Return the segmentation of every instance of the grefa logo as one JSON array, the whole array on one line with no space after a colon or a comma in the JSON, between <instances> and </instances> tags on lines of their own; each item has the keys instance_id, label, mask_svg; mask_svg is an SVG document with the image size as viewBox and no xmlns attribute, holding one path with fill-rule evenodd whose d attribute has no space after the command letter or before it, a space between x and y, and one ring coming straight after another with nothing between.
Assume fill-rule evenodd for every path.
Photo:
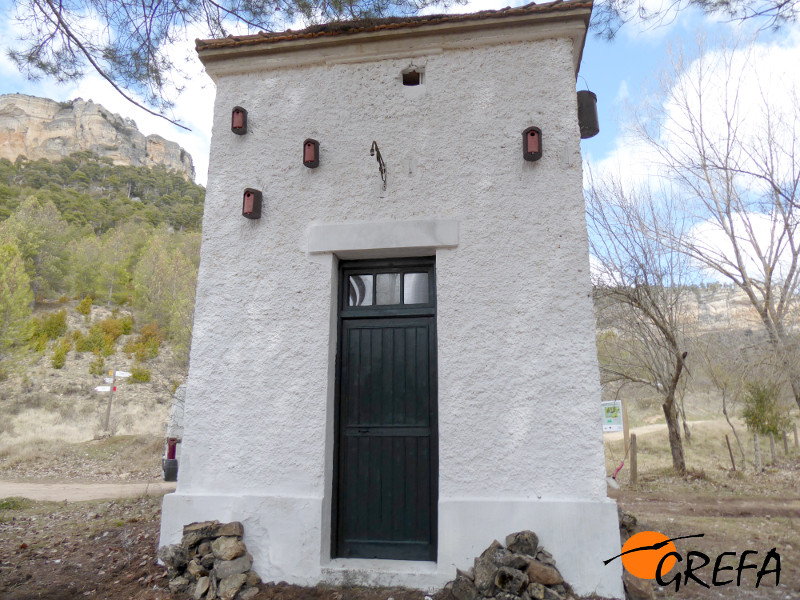
<instances>
[{"instance_id":1,"label":"grefa logo","mask_svg":"<svg viewBox=\"0 0 800 600\"><path fill-rule=\"evenodd\" d=\"M604 561L605 566L620 557L623 565L630 574L642 579L655 580L658 585L665 587L673 585L676 592L683 586L690 584L699 585L706 588L733 585L740 587L744 585L752 584L752 577L743 576L749 570L755 571L755 588L773 581L776 587L780 580L780 556L775 547L768 551L759 565L754 562L759 552L755 550L721 552L712 563L711 558L704 553L696 550L689 550L684 557L676 548L674 541L693 538L703 538L705 533L669 538L658 531L643 531L633 535L623 545L621 554ZM670 576L669 574L676 564L680 567Z\"/></svg>"}]
</instances>

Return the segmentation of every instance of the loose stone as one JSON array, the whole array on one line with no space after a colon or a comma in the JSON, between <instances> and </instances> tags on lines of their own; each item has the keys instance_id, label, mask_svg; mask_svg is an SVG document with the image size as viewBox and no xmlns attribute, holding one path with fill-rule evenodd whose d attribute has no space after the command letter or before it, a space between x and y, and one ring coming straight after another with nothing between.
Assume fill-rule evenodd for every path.
<instances>
[{"instance_id":1,"label":"loose stone","mask_svg":"<svg viewBox=\"0 0 800 600\"><path fill-rule=\"evenodd\" d=\"M181 593L187 591L189 584L189 580L183 576L179 576L169 582L168 586L170 590L173 594Z\"/></svg>"},{"instance_id":2,"label":"loose stone","mask_svg":"<svg viewBox=\"0 0 800 600\"><path fill-rule=\"evenodd\" d=\"M258 593L259 589L254 587L250 587L241 590L237 595L235 600L250 600L255 597Z\"/></svg>"},{"instance_id":3,"label":"loose stone","mask_svg":"<svg viewBox=\"0 0 800 600\"><path fill-rule=\"evenodd\" d=\"M221 537L226 536L231 537L243 537L244 533L244 528L242 522L231 522L225 524L219 525L215 533L215 537Z\"/></svg>"},{"instance_id":4,"label":"loose stone","mask_svg":"<svg viewBox=\"0 0 800 600\"><path fill-rule=\"evenodd\" d=\"M475 600L481 596L479 591L472 580L464 575L458 575L452 584L451 593L456 600Z\"/></svg>"},{"instance_id":5,"label":"loose stone","mask_svg":"<svg viewBox=\"0 0 800 600\"><path fill-rule=\"evenodd\" d=\"M532 556L536 556L539 541L537 536L534 532L527 530L517 532L506 536L506 547L512 552Z\"/></svg>"},{"instance_id":6,"label":"loose stone","mask_svg":"<svg viewBox=\"0 0 800 600\"><path fill-rule=\"evenodd\" d=\"M493 583L501 590L511 594L518 595L524 590L528 583L528 579L526 575L519 570L503 566L498 569Z\"/></svg>"},{"instance_id":7,"label":"loose stone","mask_svg":"<svg viewBox=\"0 0 800 600\"><path fill-rule=\"evenodd\" d=\"M240 556L245 553L246 547L242 541L237 537L219 537L212 544L212 550L215 557L222 560L231 560Z\"/></svg>"},{"instance_id":8,"label":"loose stone","mask_svg":"<svg viewBox=\"0 0 800 600\"><path fill-rule=\"evenodd\" d=\"M197 546L197 555L203 556L212 553L211 546L211 542L207 541L204 541Z\"/></svg>"},{"instance_id":9,"label":"loose stone","mask_svg":"<svg viewBox=\"0 0 800 600\"><path fill-rule=\"evenodd\" d=\"M214 565L216 559L213 553L209 552L208 554L203 555L200 559L200 564L206 569L210 570Z\"/></svg>"},{"instance_id":10,"label":"loose stone","mask_svg":"<svg viewBox=\"0 0 800 600\"><path fill-rule=\"evenodd\" d=\"M222 600L233 600L239 590L244 584L246 582L247 576L243 574L239 574L220 580L219 586L217 592L218 597Z\"/></svg>"},{"instance_id":11,"label":"loose stone","mask_svg":"<svg viewBox=\"0 0 800 600\"><path fill-rule=\"evenodd\" d=\"M527 591L528 593L533 600L544 600L546 587L540 583L532 583L528 586Z\"/></svg>"},{"instance_id":12,"label":"loose stone","mask_svg":"<svg viewBox=\"0 0 800 600\"><path fill-rule=\"evenodd\" d=\"M224 579L239 574L247 572L252 565L253 557L248 553L247 553L233 560L219 560L215 562L213 572L220 579Z\"/></svg>"},{"instance_id":13,"label":"loose stone","mask_svg":"<svg viewBox=\"0 0 800 600\"><path fill-rule=\"evenodd\" d=\"M554 585L562 583L563 579L559 572L555 568L534 560L528 565L527 574L531 582L540 583L546 585Z\"/></svg>"},{"instance_id":14,"label":"loose stone","mask_svg":"<svg viewBox=\"0 0 800 600\"><path fill-rule=\"evenodd\" d=\"M193 559L187 566L186 571L190 575L195 579L208 575L208 570L204 568L201 564L197 559Z\"/></svg>"},{"instance_id":15,"label":"loose stone","mask_svg":"<svg viewBox=\"0 0 800 600\"><path fill-rule=\"evenodd\" d=\"M526 570L531 558L520 554L512 553L505 553L500 558L500 562L501 566L508 567L522 571Z\"/></svg>"},{"instance_id":16,"label":"loose stone","mask_svg":"<svg viewBox=\"0 0 800 600\"><path fill-rule=\"evenodd\" d=\"M194 592L193 596L195 600L200 600L207 591L210 585L209 577L205 576L198 579Z\"/></svg>"},{"instance_id":17,"label":"loose stone","mask_svg":"<svg viewBox=\"0 0 800 600\"><path fill-rule=\"evenodd\" d=\"M158 551L158 558L168 567L175 569L180 569L186 566L187 562L188 562L186 549L179 545L162 546Z\"/></svg>"}]
</instances>

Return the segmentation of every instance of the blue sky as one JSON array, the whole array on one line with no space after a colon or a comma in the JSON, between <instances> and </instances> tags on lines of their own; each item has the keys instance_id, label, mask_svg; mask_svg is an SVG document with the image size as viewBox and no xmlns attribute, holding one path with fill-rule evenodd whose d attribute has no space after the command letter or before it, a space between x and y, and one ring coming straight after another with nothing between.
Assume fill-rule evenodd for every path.
<instances>
[{"instance_id":1,"label":"blue sky","mask_svg":"<svg viewBox=\"0 0 800 600\"><path fill-rule=\"evenodd\" d=\"M683 43L691 47L694 39L701 33L712 36L731 37L743 30L753 29L753 25L726 24L703 16L692 9L677 15L669 24L647 28L635 22L624 26L614 41L608 42L590 33L585 46L577 89L590 89L597 94L600 123L600 135L582 142L583 157L594 164L601 164L611 158L624 144L621 135L620 123L624 116L625 101L635 103L647 87L665 67L669 48ZM134 119L144 134L156 133L179 143L191 153L196 165L198 182L205 184L214 88L194 56L192 39L203 34L191 32L186 42L173 48L176 55L187 60L186 68L190 75L184 82L186 89L178 98L175 113L193 132L185 132L130 105L97 76L90 76L80 82L62 85L49 81L30 82L20 75L4 54L0 59L0 93L17 92L63 100L79 97L93 100L122 115ZM795 27L776 33L761 33L760 42L779 46L800 47L800 28ZM0 0L0 34L4 40L13 39L15 26L10 18L13 9L9 0ZM464 7L459 5L452 12L471 12L476 10L504 8L508 2L493 0L477 0Z\"/></svg>"}]
</instances>

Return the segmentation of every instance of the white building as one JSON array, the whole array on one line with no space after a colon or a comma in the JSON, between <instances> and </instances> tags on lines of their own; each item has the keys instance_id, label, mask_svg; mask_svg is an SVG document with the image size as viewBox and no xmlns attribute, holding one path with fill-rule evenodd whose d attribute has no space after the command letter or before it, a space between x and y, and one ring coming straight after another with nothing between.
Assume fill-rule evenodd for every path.
<instances>
[{"instance_id":1,"label":"white building","mask_svg":"<svg viewBox=\"0 0 800 600\"><path fill-rule=\"evenodd\" d=\"M217 89L181 463L177 491L164 499L161 543L177 543L184 523L207 519L242 520L256 571L265 579L307 584L323 581L405 585L422 588L441 586L493 541L521 529L535 530L577 592L622 597L620 561L604 566L602 561L620 552L616 507L606 494L596 359L575 86L592 3L565 2L457 16L404 18L198 42L199 53ZM533 126L542 133L528 145L523 134Z\"/></svg>"}]
</instances>

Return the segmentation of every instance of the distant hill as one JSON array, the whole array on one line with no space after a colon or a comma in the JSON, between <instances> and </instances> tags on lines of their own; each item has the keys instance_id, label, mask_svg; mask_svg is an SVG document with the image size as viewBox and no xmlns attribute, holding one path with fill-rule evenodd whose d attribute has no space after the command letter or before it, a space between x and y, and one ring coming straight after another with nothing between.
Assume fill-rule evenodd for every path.
<instances>
[{"instance_id":1,"label":"distant hill","mask_svg":"<svg viewBox=\"0 0 800 600\"><path fill-rule=\"evenodd\" d=\"M143 222L155 226L164 224L176 230L200 230L205 192L204 188L187 179L184 174L161 166L151 167L114 165L109 157L99 158L90 151L81 151L53 161L43 158L33 161L21 157L13 162L0 157L0 223L11 215L26 198L33 196L41 203L52 202L68 225L88 226L99 235L126 222Z\"/></svg>"},{"instance_id":2,"label":"distant hill","mask_svg":"<svg viewBox=\"0 0 800 600\"><path fill-rule=\"evenodd\" d=\"M194 181L195 173L191 155L178 145L157 135L144 136L137 128L135 122L112 113L99 104L81 99L65 102L19 94L0 95L0 157L14 162L19 155L34 161L40 159L55 161L67 157L76 152L89 151L101 158L107 158L115 165L154 167L159 166L179 172L188 180Z\"/></svg>"}]
</instances>

